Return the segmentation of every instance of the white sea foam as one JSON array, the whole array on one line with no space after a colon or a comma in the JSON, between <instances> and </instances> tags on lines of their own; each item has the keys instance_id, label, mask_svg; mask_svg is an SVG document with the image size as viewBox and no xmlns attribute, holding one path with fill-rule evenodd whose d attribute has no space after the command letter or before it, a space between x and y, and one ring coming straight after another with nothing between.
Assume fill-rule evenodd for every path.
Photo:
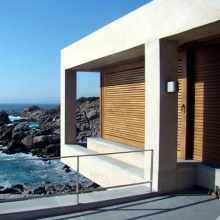
<instances>
[{"instance_id":1,"label":"white sea foam","mask_svg":"<svg viewBox=\"0 0 220 220\"><path fill-rule=\"evenodd\" d=\"M28 120L28 118L17 116L9 115L9 118L13 125L14 124L18 124L22 122L23 121L24 121ZM29 120L28 124L29 124L29 128L31 129L36 128L40 128L40 125L36 122L30 122Z\"/></svg>"},{"instance_id":2,"label":"white sea foam","mask_svg":"<svg viewBox=\"0 0 220 220\"><path fill-rule=\"evenodd\" d=\"M9 118L11 122L22 120L24 119L24 120L28 119L23 117L17 116L9 115Z\"/></svg>"}]
</instances>

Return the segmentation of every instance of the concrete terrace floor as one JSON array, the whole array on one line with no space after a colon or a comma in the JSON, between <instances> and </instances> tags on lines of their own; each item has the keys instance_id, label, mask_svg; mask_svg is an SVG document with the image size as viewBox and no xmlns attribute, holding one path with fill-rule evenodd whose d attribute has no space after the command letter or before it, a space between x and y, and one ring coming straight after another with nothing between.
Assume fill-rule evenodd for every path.
<instances>
[{"instance_id":1,"label":"concrete terrace floor","mask_svg":"<svg viewBox=\"0 0 220 220\"><path fill-rule=\"evenodd\" d=\"M0 211L2 208L2 213L7 212L7 214L0 217L1 220L8 219L33 219L56 220L68 220L72 219L87 220L120 220L131 219L135 220L142 219L157 219L170 220L174 219L201 220L220 220L220 200L214 196L209 195L196 189L190 189L181 192L153 197L116 205L108 205L102 208L95 208L85 211L78 211L74 208L75 212L62 212L65 214L57 214L51 210L45 213L43 218L39 218L39 215L35 215L31 217L27 215L9 215L13 212L16 212L16 209L19 209L18 204L13 205L13 202L5 203L0 203ZM53 206L53 201L50 199L42 198L39 200L28 200L22 205L29 204L29 208L37 205L39 209L45 205L48 206ZM73 200L71 196L58 198L56 201L57 205L62 206L65 202ZM90 197L94 195L98 200L96 192L95 194L90 193ZM102 197L106 200L108 197Z\"/></svg>"},{"instance_id":2,"label":"concrete terrace floor","mask_svg":"<svg viewBox=\"0 0 220 220\"><path fill-rule=\"evenodd\" d=\"M47 218L42 218L45 220L69 220L73 219L86 220L113 220L121 220L130 219L134 220L139 219L145 219L170 220L174 219L183 220L187 219L188 220L192 219L197 220L211 220L215 219L220 220L220 199L194 189L190 189L179 193L164 195L137 201L101 208L69 214L66 215L54 216Z\"/></svg>"}]
</instances>

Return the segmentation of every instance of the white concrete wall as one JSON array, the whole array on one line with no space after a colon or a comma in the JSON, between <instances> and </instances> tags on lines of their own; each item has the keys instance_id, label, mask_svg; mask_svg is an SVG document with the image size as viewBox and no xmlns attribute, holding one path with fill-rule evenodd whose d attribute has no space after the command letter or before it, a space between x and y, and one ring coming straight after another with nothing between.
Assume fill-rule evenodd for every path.
<instances>
[{"instance_id":1,"label":"white concrete wall","mask_svg":"<svg viewBox=\"0 0 220 220\"><path fill-rule=\"evenodd\" d=\"M114 142L100 138L88 138L87 141L87 148L94 151L98 153L108 153L136 151L138 150L137 148L123 144ZM144 152L132 152L134 153L118 154L109 155L109 157L111 157L120 161L130 164L139 168L144 169ZM150 152L149 152L147 153L146 154L147 160L150 160Z\"/></svg>"},{"instance_id":2,"label":"white concrete wall","mask_svg":"<svg viewBox=\"0 0 220 220\"><path fill-rule=\"evenodd\" d=\"M198 165L197 168L197 173L196 184L200 186L213 191L216 192L220 193L220 169L218 168L209 167L204 165Z\"/></svg>"},{"instance_id":3,"label":"white concrete wall","mask_svg":"<svg viewBox=\"0 0 220 220\"><path fill-rule=\"evenodd\" d=\"M153 178L153 188L155 191L164 192L172 191L176 185L176 158L177 120L177 93L166 93L166 82L172 80L177 81L177 46L175 42L163 40L155 40L146 43L145 60L145 104L146 108L145 113L145 149L154 149ZM149 173L149 164L145 174Z\"/></svg>"},{"instance_id":4,"label":"white concrete wall","mask_svg":"<svg viewBox=\"0 0 220 220\"><path fill-rule=\"evenodd\" d=\"M61 55L61 63L62 69L66 69L74 67L118 52L132 48L139 45L145 44L146 41L149 42L154 39L158 39L177 34L219 20L220 8L219 0L165 0L157 0L149 3L127 15L104 27L62 50Z\"/></svg>"},{"instance_id":5,"label":"white concrete wall","mask_svg":"<svg viewBox=\"0 0 220 220\"><path fill-rule=\"evenodd\" d=\"M143 170L135 168L119 161L106 156L92 156L88 157L80 157L79 162L79 173L90 179L98 184L103 187L109 187L127 184L131 184L143 182L144 180L143 175L144 177ZM62 152L62 156L85 155L94 154L95 152L77 145L63 145ZM77 158L66 158L61 160L73 169L77 170Z\"/></svg>"}]
</instances>

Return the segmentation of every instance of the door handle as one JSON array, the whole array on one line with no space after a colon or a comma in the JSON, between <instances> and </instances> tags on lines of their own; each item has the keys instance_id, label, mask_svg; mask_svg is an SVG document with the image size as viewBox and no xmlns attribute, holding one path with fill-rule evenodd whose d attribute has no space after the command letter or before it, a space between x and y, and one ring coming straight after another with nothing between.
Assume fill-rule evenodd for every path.
<instances>
[{"instance_id":1,"label":"door handle","mask_svg":"<svg viewBox=\"0 0 220 220\"><path fill-rule=\"evenodd\" d=\"M185 113L185 104L182 104L181 108L181 112L184 113Z\"/></svg>"}]
</instances>

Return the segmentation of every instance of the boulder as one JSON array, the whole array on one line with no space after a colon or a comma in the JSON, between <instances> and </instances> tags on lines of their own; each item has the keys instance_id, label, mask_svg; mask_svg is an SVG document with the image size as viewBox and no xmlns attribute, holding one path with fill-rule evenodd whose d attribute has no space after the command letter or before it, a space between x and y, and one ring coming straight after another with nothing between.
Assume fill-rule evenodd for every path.
<instances>
[{"instance_id":1,"label":"boulder","mask_svg":"<svg viewBox=\"0 0 220 220\"><path fill-rule=\"evenodd\" d=\"M29 120L38 121L43 129L50 129L53 131L59 131L60 129L60 106L55 107L51 109L45 110L46 109L41 109L37 106L30 106L26 108L20 113L20 116L29 118Z\"/></svg>"},{"instance_id":2,"label":"boulder","mask_svg":"<svg viewBox=\"0 0 220 220\"><path fill-rule=\"evenodd\" d=\"M26 147L30 149L31 147L32 149L33 141L33 136L30 134L28 134L28 135L23 138L22 137L21 143L25 145Z\"/></svg>"},{"instance_id":3,"label":"boulder","mask_svg":"<svg viewBox=\"0 0 220 220\"><path fill-rule=\"evenodd\" d=\"M47 194L47 192L45 188L46 187L36 187L33 191L34 194Z\"/></svg>"},{"instance_id":4,"label":"boulder","mask_svg":"<svg viewBox=\"0 0 220 220\"><path fill-rule=\"evenodd\" d=\"M93 109L91 110L87 112L86 111L86 115L88 120L93 120L91 119L97 118L98 114L96 110Z\"/></svg>"},{"instance_id":5,"label":"boulder","mask_svg":"<svg viewBox=\"0 0 220 220\"><path fill-rule=\"evenodd\" d=\"M0 110L0 126L2 126L10 123L11 122L9 118L7 113L3 110Z\"/></svg>"},{"instance_id":6,"label":"boulder","mask_svg":"<svg viewBox=\"0 0 220 220\"><path fill-rule=\"evenodd\" d=\"M28 123L21 123L19 124L18 124L14 127L13 132L22 132L29 131L30 130L29 125Z\"/></svg>"},{"instance_id":7,"label":"boulder","mask_svg":"<svg viewBox=\"0 0 220 220\"><path fill-rule=\"evenodd\" d=\"M2 151L5 153L10 154L20 153L19 152L27 153L27 149L26 149L25 145L24 145L19 141L17 141L13 140L8 143L8 148Z\"/></svg>"},{"instance_id":8,"label":"boulder","mask_svg":"<svg viewBox=\"0 0 220 220\"><path fill-rule=\"evenodd\" d=\"M63 170L67 173L71 172L72 171L70 167L67 165L63 165L65 166L61 169Z\"/></svg>"},{"instance_id":9,"label":"boulder","mask_svg":"<svg viewBox=\"0 0 220 220\"><path fill-rule=\"evenodd\" d=\"M14 186L3 188L4 189L0 189L0 194L23 194L21 193L25 190L24 189L23 185L19 184Z\"/></svg>"},{"instance_id":10,"label":"boulder","mask_svg":"<svg viewBox=\"0 0 220 220\"><path fill-rule=\"evenodd\" d=\"M44 147L49 145L51 144L55 144L60 143L60 135L56 134L53 134L49 135L43 135L34 137L33 142L33 147L36 148L44 148Z\"/></svg>"},{"instance_id":11,"label":"boulder","mask_svg":"<svg viewBox=\"0 0 220 220\"><path fill-rule=\"evenodd\" d=\"M44 151L45 154L50 156L55 157L60 155L60 144L59 143L57 144L51 144L47 146L46 147Z\"/></svg>"},{"instance_id":12,"label":"boulder","mask_svg":"<svg viewBox=\"0 0 220 220\"><path fill-rule=\"evenodd\" d=\"M0 139L1 141L10 140L12 139L12 132L15 126L16 125L7 125L9 126L4 126L0 128Z\"/></svg>"}]
</instances>

